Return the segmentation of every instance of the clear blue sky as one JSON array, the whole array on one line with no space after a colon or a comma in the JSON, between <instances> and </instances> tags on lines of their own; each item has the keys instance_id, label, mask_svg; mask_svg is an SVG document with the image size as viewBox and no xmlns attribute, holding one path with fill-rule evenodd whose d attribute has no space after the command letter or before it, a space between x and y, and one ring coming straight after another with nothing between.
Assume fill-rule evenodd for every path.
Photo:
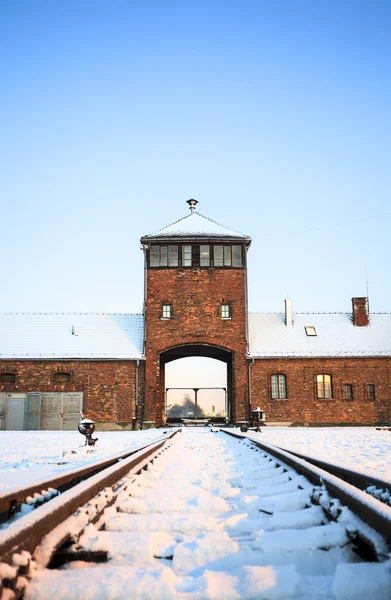
<instances>
[{"instance_id":1,"label":"clear blue sky","mask_svg":"<svg viewBox=\"0 0 391 600\"><path fill-rule=\"evenodd\" d=\"M201 213L253 237L249 258L249 310L281 310L287 294L298 311L351 311L351 296L365 295L368 272L371 311L391 311L390 193L391 153L391 4L387 1L199 1L195 2L3 0L0 4L0 185L2 254L0 312L137 312L142 309L143 263L138 239L188 214L186 198L199 198Z\"/></svg>"}]
</instances>

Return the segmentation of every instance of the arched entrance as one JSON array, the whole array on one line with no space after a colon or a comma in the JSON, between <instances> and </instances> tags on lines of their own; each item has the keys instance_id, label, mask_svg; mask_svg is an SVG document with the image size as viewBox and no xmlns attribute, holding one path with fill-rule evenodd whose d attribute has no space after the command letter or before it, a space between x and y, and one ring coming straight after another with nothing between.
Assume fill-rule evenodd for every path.
<instances>
[{"instance_id":1,"label":"arched entrance","mask_svg":"<svg viewBox=\"0 0 391 600\"><path fill-rule=\"evenodd\" d=\"M188 344L174 347L160 353L160 389L161 405L163 409L163 421L179 421L185 418L193 419L209 417L211 420L233 422L235 417L233 409L233 383L232 352L221 347L203 344ZM166 386L166 365L182 358L204 357L217 360L226 364L226 376L223 381L219 380L217 386L194 386L194 381L197 381L197 373L192 373L186 383L181 377L178 382L182 385L175 385L175 380L170 376L170 386ZM182 408L180 402L174 400L181 391L185 401ZM216 400L208 400L208 396Z\"/></svg>"}]
</instances>

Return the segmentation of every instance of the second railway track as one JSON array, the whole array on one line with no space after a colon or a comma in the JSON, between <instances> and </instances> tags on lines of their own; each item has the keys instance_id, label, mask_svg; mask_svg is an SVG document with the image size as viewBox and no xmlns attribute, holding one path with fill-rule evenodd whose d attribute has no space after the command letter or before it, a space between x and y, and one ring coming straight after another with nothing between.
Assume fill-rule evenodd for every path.
<instances>
[{"instance_id":1,"label":"second railway track","mask_svg":"<svg viewBox=\"0 0 391 600\"><path fill-rule=\"evenodd\" d=\"M173 439L155 445L82 483L80 493L74 488L30 514L29 544L16 536L25 526L16 523L0 534L0 551L4 561L0 566L0 600L23 597L29 600L142 599L259 599L344 600L366 598L386 600L391 597L391 568L388 529L391 525L391 509L368 497L369 510L380 513L385 530L383 536L378 520L375 529L368 525L365 510L359 517L329 490L323 480L296 470L294 458L283 461L246 439L240 440L204 429L185 429ZM43 536L34 532L34 523L41 517L48 527Z\"/></svg>"}]
</instances>

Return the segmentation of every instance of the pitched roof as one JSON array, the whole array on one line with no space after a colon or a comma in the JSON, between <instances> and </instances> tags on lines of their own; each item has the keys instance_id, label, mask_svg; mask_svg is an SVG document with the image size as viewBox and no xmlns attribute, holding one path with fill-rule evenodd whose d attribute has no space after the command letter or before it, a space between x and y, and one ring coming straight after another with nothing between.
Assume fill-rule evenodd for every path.
<instances>
[{"instance_id":1,"label":"pitched roof","mask_svg":"<svg viewBox=\"0 0 391 600\"><path fill-rule=\"evenodd\" d=\"M69 313L61 314L49 313L45 314L39 313L32 314L22 313L0 313L0 359L61 359L119 359L142 358L143 352L143 335L144 331L143 314L113 314Z\"/></svg>"},{"instance_id":2,"label":"pitched roof","mask_svg":"<svg viewBox=\"0 0 391 600\"><path fill-rule=\"evenodd\" d=\"M152 234L143 235L141 240L145 240L159 238L193 237L216 238L230 238L238 240L245 240L251 243L251 238L240 233L232 229L225 227L197 212L194 212Z\"/></svg>"},{"instance_id":3,"label":"pitched roof","mask_svg":"<svg viewBox=\"0 0 391 600\"><path fill-rule=\"evenodd\" d=\"M370 357L391 356L391 313L371 313L369 327L358 327L353 325L351 314L337 313L294 313L294 325L288 328L285 324L285 315L281 313L250 313L249 318L249 356L254 357L321 357ZM305 326L315 326L317 336L307 336Z\"/></svg>"}]
</instances>

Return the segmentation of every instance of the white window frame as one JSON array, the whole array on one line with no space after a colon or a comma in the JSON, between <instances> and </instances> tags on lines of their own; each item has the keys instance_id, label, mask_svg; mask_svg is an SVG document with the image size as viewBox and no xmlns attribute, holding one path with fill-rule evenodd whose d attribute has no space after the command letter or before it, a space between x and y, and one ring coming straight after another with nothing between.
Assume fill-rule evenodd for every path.
<instances>
[{"instance_id":1,"label":"white window frame","mask_svg":"<svg viewBox=\"0 0 391 600\"><path fill-rule=\"evenodd\" d=\"M169 303L167 302L162 304L162 317L160 317L164 320L168 320L172 318L172 305Z\"/></svg>"},{"instance_id":2,"label":"white window frame","mask_svg":"<svg viewBox=\"0 0 391 600\"><path fill-rule=\"evenodd\" d=\"M221 306L221 319L226 320L227 320L231 319L232 315L232 311L231 306L229 303L222 303Z\"/></svg>"}]
</instances>

